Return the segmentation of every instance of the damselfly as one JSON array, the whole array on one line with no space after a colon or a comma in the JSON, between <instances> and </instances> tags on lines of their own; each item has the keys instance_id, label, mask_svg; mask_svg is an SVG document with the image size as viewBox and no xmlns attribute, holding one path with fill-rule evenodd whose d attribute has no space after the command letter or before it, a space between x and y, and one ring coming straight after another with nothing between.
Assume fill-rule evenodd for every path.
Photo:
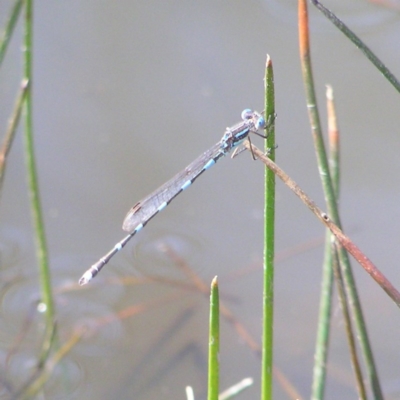
<instances>
[{"instance_id":1,"label":"damselfly","mask_svg":"<svg viewBox=\"0 0 400 400\"><path fill-rule=\"evenodd\" d=\"M266 123L262 115L255 111L246 108L241 115L242 121L231 127L227 128L221 140L208 150L201 155L182 171L130 209L123 222L123 230L129 233L126 237L116 244L111 250L88 269L83 275L79 281L80 286L86 284L97 275L100 270L108 263L113 256L125 246L128 241L148 223L156 214L162 210L179 194L190 186L203 172L207 170L220 159L243 142L248 136L250 132L254 133L264 138L267 137L257 131L261 129L266 129Z\"/></svg>"}]
</instances>

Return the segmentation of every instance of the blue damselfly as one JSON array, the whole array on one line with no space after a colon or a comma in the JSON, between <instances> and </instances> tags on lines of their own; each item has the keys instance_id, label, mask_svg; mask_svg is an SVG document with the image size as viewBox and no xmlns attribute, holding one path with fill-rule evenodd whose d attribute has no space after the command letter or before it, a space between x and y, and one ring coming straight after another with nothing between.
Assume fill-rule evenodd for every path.
<instances>
[{"instance_id":1,"label":"blue damselfly","mask_svg":"<svg viewBox=\"0 0 400 400\"><path fill-rule=\"evenodd\" d=\"M155 191L133 206L125 217L122 227L124 231L129 232L127 236L115 245L111 250L88 269L83 275L79 281L80 286L86 284L97 275L100 270L107 264L112 257L125 246L128 241L148 223L155 215L166 207L176 196L189 187L203 172L207 170L220 159L243 142L248 136L250 132L254 133L264 138L267 137L257 131L261 129L266 129L266 124L265 120L260 113L246 108L241 115L242 121L231 127L227 128L222 138L211 148L202 154L183 170Z\"/></svg>"}]
</instances>

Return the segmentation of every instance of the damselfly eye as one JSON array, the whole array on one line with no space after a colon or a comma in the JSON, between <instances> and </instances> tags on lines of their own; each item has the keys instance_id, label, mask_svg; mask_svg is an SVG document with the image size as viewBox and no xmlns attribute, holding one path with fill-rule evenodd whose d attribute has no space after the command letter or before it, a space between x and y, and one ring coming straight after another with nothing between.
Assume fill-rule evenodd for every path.
<instances>
[{"instance_id":1,"label":"damselfly eye","mask_svg":"<svg viewBox=\"0 0 400 400\"><path fill-rule=\"evenodd\" d=\"M255 125L255 126L257 130L260 129L264 129L266 126L266 122L265 120L261 115L256 122Z\"/></svg>"},{"instance_id":2,"label":"damselfly eye","mask_svg":"<svg viewBox=\"0 0 400 400\"><path fill-rule=\"evenodd\" d=\"M241 114L241 118L244 120L248 120L252 118L254 113L253 112L251 109L247 109L243 110Z\"/></svg>"}]
</instances>

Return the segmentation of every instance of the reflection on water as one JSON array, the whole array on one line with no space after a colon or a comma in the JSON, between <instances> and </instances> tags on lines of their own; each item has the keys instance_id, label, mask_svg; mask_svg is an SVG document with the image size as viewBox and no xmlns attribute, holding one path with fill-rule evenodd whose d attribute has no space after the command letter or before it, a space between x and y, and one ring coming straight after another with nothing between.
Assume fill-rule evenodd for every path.
<instances>
[{"instance_id":1,"label":"reflection on water","mask_svg":"<svg viewBox=\"0 0 400 400\"><path fill-rule=\"evenodd\" d=\"M82 292L77 284L66 283L69 279L63 281L54 269L53 275L57 275L54 282L62 282L53 286L56 308L56 338L46 363L42 364L39 357L46 348L46 337L44 315L39 311L40 294L36 275L27 260L17 255L17 242L3 235L0 246L2 250L2 266L9 266L2 271L1 310L0 318L1 332L0 354L2 369L2 398L10 399L17 395L43 375L46 386L46 395L54 399L73 398L86 390L85 383L88 360L103 359L114 353L109 343L118 342L124 334L122 323L108 303L117 299L117 292L121 293L121 286L110 286L101 298L92 298ZM60 360L57 355L70 340L72 348L67 349L66 355ZM69 258L69 265L76 265L77 258ZM21 260L17 266L10 261ZM63 257L62 261L67 262L67 257Z\"/></svg>"},{"instance_id":2,"label":"reflection on water","mask_svg":"<svg viewBox=\"0 0 400 400\"><path fill-rule=\"evenodd\" d=\"M190 234L184 226L174 222L173 230L169 227L162 226L156 230L149 230L148 234L133 248L135 258L132 260L133 268L138 270L144 275L156 275L173 277L176 273L176 269L171 261L164 253L164 247L167 246L172 249L183 258L189 261L192 265L196 265L197 262L201 257L205 244L200 238ZM201 273L201 271L196 272Z\"/></svg>"},{"instance_id":3,"label":"reflection on water","mask_svg":"<svg viewBox=\"0 0 400 400\"><path fill-rule=\"evenodd\" d=\"M244 107L258 108L263 100L263 72L266 52L272 56L275 70L277 105L278 161L318 198L321 192L311 147L298 60L296 11L295 1L255 1L158 3L98 2L95 10L86 2L35 2L35 143L55 296L59 344L73 343L51 381L49 398L66 392L69 399L150 398L182 398L186 384L193 385L198 396L204 393L207 346L208 298L201 289L218 273L222 297L235 317L257 342L261 334L262 279L260 270L230 278L232 272L253 264L262 256L262 169L244 157L222 163L158 218L117 256L91 284L82 289L76 284L81 274L120 238L122 218L130 206L175 174L218 139ZM397 278L398 192L387 173L398 168L398 114L393 111L399 99L383 84L380 74L367 67L362 55L347 44L324 17L310 6L312 14L313 52L319 95L328 81L335 85L341 115L345 148L341 206L349 226L363 224L357 238ZM1 223L7 234L0 239L1 283L1 358L9 385L18 387L33 369L44 338L44 319L35 309L40 295L23 167L22 144L18 136L2 191ZM280 262L276 272L276 362L304 393L309 391L314 345L314 329L318 306L321 248ZM390 22L399 15L364 1L335 2L328 4L349 25L375 43L382 57L397 66L397 36L392 39ZM387 299L358 273L382 376L398 371L398 358L393 350L398 344L396 317ZM286 249L323 234L323 230L283 187L278 186L277 249ZM244 376L259 377L259 358L226 319L222 324L223 347L221 351L222 386L226 388ZM6 124L13 99L12 87L19 86L20 44L14 45L2 71L1 120ZM336 317L333 359L349 377L348 358L340 317ZM353 389L333 378L333 398L354 398ZM257 398L258 381L244 398ZM379 166L371 164L371 154L380 156ZM277 384L277 398L287 398ZM178 256L168 256L165 244ZM184 270L182 260L192 268Z\"/></svg>"}]
</instances>

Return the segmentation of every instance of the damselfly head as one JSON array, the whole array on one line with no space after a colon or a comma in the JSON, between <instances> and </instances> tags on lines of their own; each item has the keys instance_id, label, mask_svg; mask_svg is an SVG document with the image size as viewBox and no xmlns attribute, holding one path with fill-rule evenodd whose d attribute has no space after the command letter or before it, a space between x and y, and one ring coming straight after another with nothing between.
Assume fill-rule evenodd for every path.
<instances>
[{"instance_id":1,"label":"damselfly head","mask_svg":"<svg viewBox=\"0 0 400 400\"><path fill-rule=\"evenodd\" d=\"M246 109L242 111L241 116L242 120L244 121L248 120L252 120L253 123L256 130L263 129L266 127L266 122L263 116L259 113L250 109Z\"/></svg>"}]
</instances>

